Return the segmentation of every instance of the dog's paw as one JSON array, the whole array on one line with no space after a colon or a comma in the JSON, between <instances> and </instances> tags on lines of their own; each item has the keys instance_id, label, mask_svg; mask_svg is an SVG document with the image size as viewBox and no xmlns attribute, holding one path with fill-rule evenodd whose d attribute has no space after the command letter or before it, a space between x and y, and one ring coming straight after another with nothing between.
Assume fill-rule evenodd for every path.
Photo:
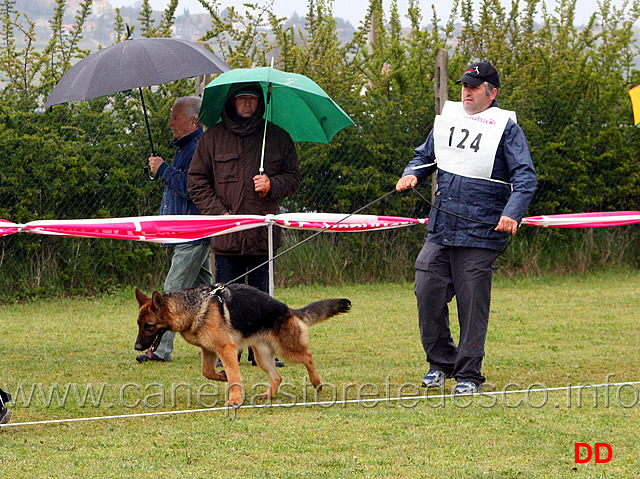
<instances>
[{"instance_id":1,"label":"dog's paw","mask_svg":"<svg viewBox=\"0 0 640 479\"><path fill-rule=\"evenodd\" d=\"M228 401L225 404L226 407L230 407L237 408L241 406L242 404L242 398L240 397L241 398L230 397Z\"/></svg>"}]
</instances>

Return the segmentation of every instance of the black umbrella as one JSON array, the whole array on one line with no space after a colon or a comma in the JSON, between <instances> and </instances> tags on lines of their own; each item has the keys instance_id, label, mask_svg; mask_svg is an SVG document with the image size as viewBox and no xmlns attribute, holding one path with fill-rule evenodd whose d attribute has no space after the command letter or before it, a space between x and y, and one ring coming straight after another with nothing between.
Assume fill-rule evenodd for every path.
<instances>
[{"instance_id":1,"label":"black umbrella","mask_svg":"<svg viewBox=\"0 0 640 479\"><path fill-rule=\"evenodd\" d=\"M140 39L129 39L91 54L78 62L65 73L46 100L45 107L72 101L84 101L127 90L139 89L152 153L155 157L155 151L142 91L142 87L162 84L177 80L201 75L222 73L232 68L207 49L195 43L179 39L163 38L142 38ZM153 179L145 168L148 179Z\"/></svg>"}]
</instances>

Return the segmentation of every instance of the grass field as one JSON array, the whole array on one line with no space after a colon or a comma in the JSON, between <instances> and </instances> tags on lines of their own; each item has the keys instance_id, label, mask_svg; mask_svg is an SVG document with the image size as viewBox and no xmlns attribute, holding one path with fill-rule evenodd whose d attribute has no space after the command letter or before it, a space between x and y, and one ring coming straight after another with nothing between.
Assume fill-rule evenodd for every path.
<instances>
[{"instance_id":1,"label":"grass field","mask_svg":"<svg viewBox=\"0 0 640 479\"><path fill-rule=\"evenodd\" d=\"M349 297L353 303L353 312L313 327L310 347L326 388L316 397L301 364L284 367L282 392L271 407L224 410L225 384L208 382L201 376L198 350L177 337L173 363L139 364L134 360L136 303L131 290L101 298L45 301L0 306L1 343L0 382L14 395L12 425L0 428L0 469L2 477L61 478L141 477L290 478L412 477L431 478L640 478L640 446L637 433L640 416L639 384L618 384L640 381L640 273L610 272L591 276L496 279L484 372L487 378L484 394L470 398L452 398L447 395L455 382L448 380L445 391L430 391L428 399L419 384L427 368L419 339L412 283L278 289L275 297L297 307L323 297ZM613 453L610 462L575 463L575 443L608 443ZM246 352L241 365L248 406L266 387L266 374L246 363ZM19 423L141 414L163 412L170 414L29 425Z\"/></svg>"}]
</instances>

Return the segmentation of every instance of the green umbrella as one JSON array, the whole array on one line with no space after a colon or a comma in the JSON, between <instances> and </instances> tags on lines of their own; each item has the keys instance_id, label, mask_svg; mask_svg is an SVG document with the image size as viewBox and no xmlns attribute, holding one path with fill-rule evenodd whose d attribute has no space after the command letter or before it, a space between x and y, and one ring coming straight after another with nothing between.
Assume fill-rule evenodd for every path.
<instances>
[{"instance_id":1,"label":"green umbrella","mask_svg":"<svg viewBox=\"0 0 640 479\"><path fill-rule=\"evenodd\" d=\"M329 143L339 130L355 124L349 117L314 81L303 75L285 72L269 67L253 69L236 69L225 72L208 84L205 90L200 113L199 121L207 126L212 126L220 121L223 109L232 86L238 84L260 84L266 101L265 110L265 118L288 132L294 142L308 142ZM273 296L273 250L269 247L269 291ZM265 122L259 172L263 175L263 169L265 150L266 126Z\"/></svg>"},{"instance_id":2,"label":"green umbrella","mask_svg":"<svg viewBox=\"0 0 640 479\"><path fill-rule=\"evenodd\" d=\"M244 83L259 83L262 87L266 102L265 115L268 120L286 130L294 142L308 142L329 143L339 130L355 124L344 111L314 81L303 75L285 72L269 67L253 69L236 69L225 72L209 83L205 89L199 121L209 127L220 121L222 110L232 85Z\"/></svg>"}]
</instances>

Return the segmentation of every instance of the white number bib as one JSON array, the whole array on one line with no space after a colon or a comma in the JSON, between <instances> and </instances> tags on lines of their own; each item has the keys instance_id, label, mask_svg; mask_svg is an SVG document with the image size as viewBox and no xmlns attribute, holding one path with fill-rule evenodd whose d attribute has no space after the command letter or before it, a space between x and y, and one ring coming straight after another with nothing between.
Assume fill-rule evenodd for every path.
<instances>
[{"instance_id":1,"label":"white number bib","mask_svg":"<svg viewBox=\"0 0 640 479\"><path fill-rule=\"evenodd\" d=\"M470 115L466 113L461 102L446 101L442 113L436 117L434 124L434 149L438 168L451 173L467 177L492 180L491 175L498 146L507 123L510 118L517 122L515 112L493 107L474 115Z\"/></svg>"}]
</instances>

